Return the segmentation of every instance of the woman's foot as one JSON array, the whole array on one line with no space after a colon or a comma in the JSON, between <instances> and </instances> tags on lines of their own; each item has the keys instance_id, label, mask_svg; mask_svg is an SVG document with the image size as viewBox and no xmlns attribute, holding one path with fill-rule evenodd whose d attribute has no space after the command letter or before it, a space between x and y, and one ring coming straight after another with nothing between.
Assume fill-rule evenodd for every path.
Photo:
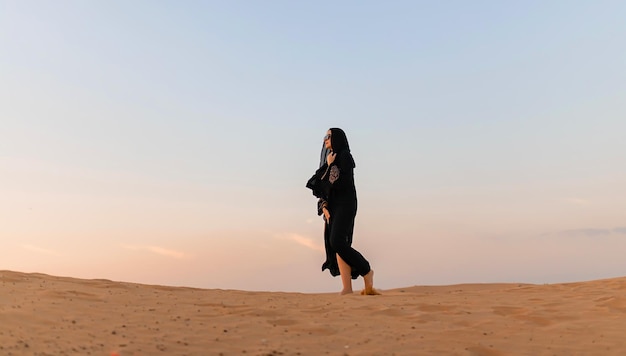
<instances>
[{"instance_id":1,"label":"woman's foot","mask_svg":"<svg viewBox=\"0 0 626 356\"><path fill-rule=\"evenodd\" d=\"M363 295L381 295L378 291L374 289L373 284L374 271L370 270L365 276L363 276L364 280L365 288L361 293Z\"/></svg>"},{"instance_id":2,"label":"woman's foot","mask_svg":"<svg viewBox=\"0 0 626 356\"><path fill-rule=\"evenodd\" d=\"M342 283L342 290L339 295L348 295L353 293L352 287L351 272L351 267L337 254L336 254L338 265L340 272Z\"/></svg>"}]
</instances>

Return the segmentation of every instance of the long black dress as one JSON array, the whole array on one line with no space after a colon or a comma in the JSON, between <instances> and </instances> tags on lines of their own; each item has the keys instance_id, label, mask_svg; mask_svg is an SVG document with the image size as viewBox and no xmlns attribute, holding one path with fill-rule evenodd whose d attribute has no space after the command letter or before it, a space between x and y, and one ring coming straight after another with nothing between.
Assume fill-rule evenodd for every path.
<instances>
[{"instance_id":1,"label":"long black dress","mask_svg":"<svg viewBox=\"0 0 626 356\"><path fill-rule=\"evenodd\" d=\"M354 161L348 149L338 152L334 162L330 166L323 164L309 181L307 185L320 200L318 204L318 214L321 214L321 206L326 206L330 214L330 222L325 225L324 236L326 255L326 260L322 266L322 270L329 269L332 276L340 275L336 255L337 253L351 268L351 278L356 279L359 275L364 277L370 270L370 266L367 260L357 251L351 247L353 235L354 223L357 210L357 198L354 180Z\"/></svg>"}]
</instances>

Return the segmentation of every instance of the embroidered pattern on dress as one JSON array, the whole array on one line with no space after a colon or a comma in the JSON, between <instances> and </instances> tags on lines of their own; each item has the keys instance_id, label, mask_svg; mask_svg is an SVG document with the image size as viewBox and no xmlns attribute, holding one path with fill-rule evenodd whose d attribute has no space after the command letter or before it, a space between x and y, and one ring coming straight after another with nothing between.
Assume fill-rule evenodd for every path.
<instances>
[{"instance_id":1,"label":"embroidered pattern on dress","mask_svg":"<svg viewBox=\"0 0 626 356\"><path fill-rule=\"evenodd\" d=\"M331 184L335 182L339 177L339 170L337 166L332 166L330 170L329 180Z\"/></svg>"}]
</instances>

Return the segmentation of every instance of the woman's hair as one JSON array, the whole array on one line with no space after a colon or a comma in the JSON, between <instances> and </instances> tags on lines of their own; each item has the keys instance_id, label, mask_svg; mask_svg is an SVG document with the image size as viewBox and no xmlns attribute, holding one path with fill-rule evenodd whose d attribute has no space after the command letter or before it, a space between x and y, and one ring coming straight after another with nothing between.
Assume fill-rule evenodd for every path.
<instances>
[{"instance_id":1,"label":"woman's hair","mask_svg":"<svg viewBox=\"0 0 626 356\"><path fill-rule=\"evenodd\" d=\"M338 128L330 128L331 134L331 143L332 151L337 154L341 154L344 150L348 154L349 158L352 162L351 161L353 169L356 166L353 158L350 153L350 149L348 141L345 133L342 129Z\"/></svg>"}]
</instances>

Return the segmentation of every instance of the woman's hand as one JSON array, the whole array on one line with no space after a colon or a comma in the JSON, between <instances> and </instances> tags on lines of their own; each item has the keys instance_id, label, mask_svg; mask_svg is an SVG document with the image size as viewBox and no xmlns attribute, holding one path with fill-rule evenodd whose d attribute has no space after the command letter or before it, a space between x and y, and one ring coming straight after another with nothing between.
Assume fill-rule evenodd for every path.
<instances>
[{"instance_id":1,"label":"woman's hand","mask_svg":"<svg viewBox=\"0 0 626 356\"><path fill-rule=\"evenodd\" d=\"M323 213L327 224L328 222L329 224L330 218L330 214L327 208L325 206L322 210Z\"/></svg>"},{"instance_id":2,"label":"woman's hand","mask_svg":"<svg viewBox=\"0 0 626 356\"><path fill-rule=\"evenodd\" d=\"M327 157L327 163L329 167L334 161L336 156L336 153L330 153Z\"/></svg>"}]
</instances>

